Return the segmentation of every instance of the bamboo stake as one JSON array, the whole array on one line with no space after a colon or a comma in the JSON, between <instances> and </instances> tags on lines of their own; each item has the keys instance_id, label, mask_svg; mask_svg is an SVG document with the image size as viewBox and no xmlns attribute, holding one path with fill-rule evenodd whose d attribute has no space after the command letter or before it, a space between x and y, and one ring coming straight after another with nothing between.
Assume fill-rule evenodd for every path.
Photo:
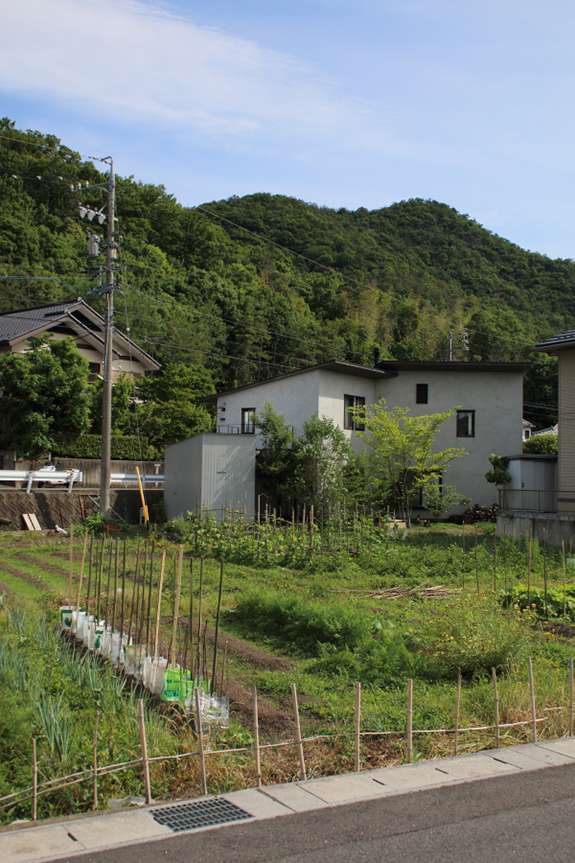
<instances>
[{"instance_id":1,"label":"bamboo stake","mask_svg":"<svg viewBox=\"0 0 575 863\"><path fill-rule=\"evenodd\" d=\"M562 547L563 569L563 623L565 626L566 620L566 549L565 542L566 541L562 540Z\"/></svg>"},{"instance_id":2,"label":"bamboo stake","mask_svg":"<svg viewBox=\"0 0 575 863\"><path fill-rule=\"evenodd\" d=\"M97 600L96 623L99 626L101 614L101 589L102 585L103 571L105 548L105 537L102 533L102 542L97 583L97 592L98 596Z\"/></svg>"},{"instance_id":3,"label":"bamboo stake","mask_svg":"<svg viewBox=\"0 0 575 863\"><path fill-rule=\"evenodd\" d=\"M200 560L199 589L198 604L198 624L197 647L197 669L198 679L200 679L201 675L201 630L202 600L203 574L203 567L204 559L201 555Z\"/></svg>"},{"instance_id":4,"label":"bamboo stake","mask_svg":"<svg viewBox=\"0 0 575 863\"><path fill-rule=\"evenodd\" d=\"M300 779L305 782L306 779L306 770L301 732L299 713L297 694L295 682L291 686L294 715L295 728L300 768Z\"/></svg>"},{"instance_id":5,"label":"bamboo stake","mask_svg":"<svg viewBox=\"0 0 575 863\"><path fill-rule=\"evenodd\" d=\"M355 719L355 772L360 772L360 738L361 716L361 683L356 681Z\"/></svg>"},{"instance_id":6,"label":"bamboo stake","mask_svg":"<svg viewBox=\"0 0 575 863\"><path fill-rule=\"evenodd\" d=\"M313 503L310 507L309 519L310 533L310 550L313 555L314 548L314 507Z\"/></svg>"},{"instance_id":7,"label":"bamboo stake","mask_svg":"<svg viewBox=\"0 0 575 863\"><path fill-rule=\"evenodd\" d=\"M531 656L528 660L529 677L531 701L532 723L533 742L537 743L536 711L534 684Z\"/></svg>"},{"instance_id":8,"label":"bamboo stake","mask_svg":"<svg viewBox=\"0 0 575 863\"><path fill-rule=\"evenodd\" d=\"M112 566L113 548L113 544L114 543L110 542L110 550L108 564L108 573L106 591L106 603L104 616L105 622L105 627L107 628L109 624L109 610L110 590L111 576Z\"/></svg>"},{"instance_id":9,"label":"bamboo stake","mask_svg":"<svg viewBox=\"0 0 575 863\"><path fill-rule=\"evenodd\" d=\"M36 748L36 740L33 736L32 741L33 770L33 792L32 815L32 821L37 821L37 790L38 770Z\"/></svg>"},{"instance_id":10,"label":"bamboo stake","mask_svg":"<svg viewBox=\"0 0 575 863\"><path fill-rule=\"evenodd\" d=\"M116 536L115 551L114 580L114 596L112 606L112 617L111 628L112 634L115 630L118 586L118 571L119 549L119 538Z\"/></svg>"},{"instance_id":11,"label":"bamboo stake","mask_svg":"<svg viewBox=\"0 0 575 863\"><path fill-rule=\"evenodd\" d=\"M527 586L527 607L530 608L530 592L531 580L532 558L532 531L531 522L529 522L528 531L528 563Z\"/></svg>"},{"instance_id":12,"label":"bamboo stake","mask_svg":"<svg viewBox=\"0 0 575 863\"><path fill-rule=\"evenodd\" d=\"M547 602L547 577L546 554L546 529L547 528L543 527L543 566L544 588L544 615L546 619L548 619Z\"/></svg>"},{"instance_id":13,"label":"bamboo stake","mask_svg":"<svg viewBox=\"0 0 575 863\"><path fill-rule=\"evenodd\" d=\"M494 541L493 564L493 587L495 596L497 592L497 527L495 527L494 536Z\"/></svg>"},{"instance_id":14,"label":"bamboo stake","mask_svg":"<svg viewBox=\"0 0 575 863\"><path fill-rule=\"evenodd\" d=\"M477 591L479 595L480 590L478 570L477 541L477 525L475 525L475 546L474 550L475 572Z\"/></svg>"},{"instance_id":15,"label":"bamboo stake","mask_svg":"<svg viewBox=\"0 0 575 863\"><path fill-rule=\"evenodd\" d=\"M466 566L465 543L465 528L463 528L462 537L462 589L465 593L465 582Z\"/></svg>"},{"instance_id":16,"label":"bamboo stake","mask_svg":"<svg viewBox=\"0 0 575 863\"><path fill-rule=\"evenodd\" d=\"M193 681L194 673L194 661L193 638L193 577L194 559L193 556L190 560L190 595L189 618L189 639L190 661L190 677Z\"/></svg>"},{"instance_id":17,"label":"bamboo stake","mask_svg":"<svg viewBox=\"0 0 575 863\"><path fill-rule=\"evenodd\" d=\"M207 796L207 789L206 770L203 737L202 721L200 701L200 691L197 686L195 691L196 713L196 725L198 736L198 742L200 766L201 786L202 796Z\"/></svg>"},{"instance_id":18,"label":"bamboo stake","mask_svg":"<svg viewBox=\"0 0 575 863\"><path fill-rule=\"evenodd\" d=\"M98 811L98 791L97 778L98 774L97 757L97 739L100 711L98 710L95 717L95 723L93 741L93 807L94 811Z\"/></svg>"},{"instance_id":19,"label":"bamboo stake","mask_svg":"<svg viewBox=\"0 0 575 863\"><path fill-rule=\"evenodd\" d=\"M144 713L143 703L142 699L138 699L138 717L140 736L141 751L142 755L141 759L144 778L146 802L146 805L150 805L152 801L151 795L149 769L147 749L147 744L145 732Z\"/></svg>"},{"instance_id":20,"label":"bamboo stake","mask_svg":"<svg viewBox=\"0 0 575 863\"><path fill-rule=\"evenodd\" d=\"M166 559L166 549L163 549L161 563L158 592L158 597L156 613L154 644L154 661L157 661L158 657L158 651L159 635L161 612L161 601Z\"/></svg>"},{"instance_id":21,"label":"bamboo stake","mask_svg":"<svg viewBox=\"0 0 575 863\"><path fill-rule=\"evenodd\" d=\"M408 679L408 692L407 715L407 763L411 763L412 759L412 751L413 747L412 732L413 710L413 679Z\"/></svg>"},{"instance_id":22,"label":"bamboo stake","mask_svg":"<svg viewBox=\"0 0 575 863\"><path fill-rule=\"evenodd\" d=\"M83 577L86 553L87 549L88 531L86 531L84 538L80 572L77 595L76 600L76 631L77 627L78 615L80 604L80 599Z\"/></svg>"},{"instance_id":23,"label":"bamboo stake","mask_svg":"<svg viewBox=\"0 0 575 863\"><path fill-rule=\"evenodd\" d=\"M178 617L181 592L181 588L183 561L184 546L180 544L179 549L176 574L176 589L173 610L172 627L172 631L170 647L170 657L169 664L173 667L175 660L176 638L177 623Z\"/></svg>"},{"instance_id":24,"label":"bamboo stake","mask_svg":"<svg viewBox=\"0 0 575 863\"><path fill-rule=\"evenodd\" d=\"M70 525L69 544L69 578L68 601L68 605L71 607L72 600L74 564L73 559L73 525Z\"/></svg>"},{"instance_id":25,"label":"bamboo stake","mask_svg":"<svg viewBox=\"0 0 575 863\"><path fill-rule=\"evenodd\" d=\"M93 554L94 534L93 531L90 535L89 565L88 572L87 594L86 599L86 612L89 616L89 607L91 587L92 580L93 558Z\"/></svg>"},{"instance_id":26,"label":"bamboo stake","mask_svg":"<svg viewBox=\"0 0 575 863\"><path fill-rule=\"evenodd\" d=\"M125 593L126 571L127 543L124 538L123 555L122 580L122 589L120 631L120 646L118 662L120 662L122 650L125 624Z\"/></svg>"},{"instance_id":27,"label":"bamboo stake","mask_svg":"<svg viewBox=\"0 0 575 863\"><path fill-rule=\"evenodd\" d=\"M494 694L494 705L495 719L496 741L496 749L500 749L500 739L499 716L499 698L498 694L497 681L496 670L493 666L492 671L492 675Z\"/></svg>"},{"instance_id":28,"label":"bamboo stake","mask_svg":"<svg viewBox=\"0 0 575 863\"><path fill-rule=\"evenodd\" d=\"M256 787L260 789L262 785L261 776L260 752L259 737L259 721L258 710L257 689L255 685L252 685L253 722L254 732L254 744L255 766L255 771Z\"/></svg>"},{"instance_id":29,"label":"bamboo stake","mask_svg":"<svg viewBox=\"0 0 575 863\"><path fill-rule=\"evenodd\" d=\"M458 747L458 739L460 715L461 687L462 680L461 669L458 669L457 691L456 698L455 723L454 736L454 756L457 755Z\"/></svg>"},{"instance_id":30,"label":"bamboo stake","mask_svg":"<svg viewBox=\"0 0 575 863\"><path fill-rule=\"evenodd\" d=\"M146 652L149 653L151 649L151 624L152 602L153 571L154 565L154 559L155 543L153 540L152 544L150 560L150 576L148 588L147 616L146 623Z\"/></svg>"},{"instance_id":31,"label":"bamboo stake","mask_svg":"<svg viewBox=\"0 0 575 863\"><path fill-rule=\"evenodd\" d=\"M214 650L212 674L211 689L212 695L215 691L216 679L216 665L218 644L219 626L221 607L222 594L224 570L224 564L223 559L220 562L220 577L217 609L215 630L214 637Z\"/></svg>"},{"instance_id":32,"label":"bamboo stake","mask_svg":"<svg viewBox=\"0 0 575 863\"><path fill-rule=\"evenodd\" d=\"M570 691L569 710L569 720L568 733L571 738L573 735L573 726L574 704L574 686L573 661L573 657L571 657L569 667L569 687Z\"/></svg>"}]
</instances>

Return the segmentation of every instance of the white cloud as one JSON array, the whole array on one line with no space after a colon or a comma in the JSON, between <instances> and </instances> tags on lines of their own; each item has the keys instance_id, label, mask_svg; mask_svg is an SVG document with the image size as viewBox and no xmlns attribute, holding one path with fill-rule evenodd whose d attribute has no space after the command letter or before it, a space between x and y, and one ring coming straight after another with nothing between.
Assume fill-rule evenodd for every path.
<instances>
[{"instance_id":1,"label":"white cloud","mask_svg":"<svg viewBox=\"0 0 575 863\"><path fill-rule=\"evenodd\" d=\"M382 121L383 108L339 93L337 84L311 65L285 54L212 28L201 27L158 6L135 0L21 0L3 8L3 33L10 34L0 55L0 89L24 96L39 96L96 117L101 115L128 124L150 123L221 138L306 139L307 144L337 139L341 145L406 153L406 144L393 138Z\"/></svg>"}]
</instances>

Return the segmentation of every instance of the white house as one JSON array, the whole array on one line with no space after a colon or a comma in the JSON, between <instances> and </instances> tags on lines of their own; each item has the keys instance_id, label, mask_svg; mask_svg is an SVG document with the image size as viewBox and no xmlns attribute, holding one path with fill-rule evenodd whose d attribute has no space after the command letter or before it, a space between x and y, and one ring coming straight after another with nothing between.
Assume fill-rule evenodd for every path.
<instances>
[{"instance_id":1,"label":"white house","mask_svg":"<svg viewBox=\"0 0 575 863\"><path fill-rule=\"evenodd\" d=\"M315 412L330 418L345 431L354 449L359 450L366 444L355 434L359 429L349 410L353 406L376 404L383 397L389 407L409 408L412 416L456 410L455 415L444 423L437 437L437 448L462 447L469 453L450 464L443 481L455 487L459 493L482 505L490 505L495 499L495 489L485 481L489 455L520 451L522 435L522 380L530 365L517 363L401 361L383 361L372 367L333 360L270 379L204 398L204 402L217 403L217 431L222 434L255 434L254 417L268 399L277 412L283 414L297 436L302 434L304 422Z\"/></svg>"}]
</instances>

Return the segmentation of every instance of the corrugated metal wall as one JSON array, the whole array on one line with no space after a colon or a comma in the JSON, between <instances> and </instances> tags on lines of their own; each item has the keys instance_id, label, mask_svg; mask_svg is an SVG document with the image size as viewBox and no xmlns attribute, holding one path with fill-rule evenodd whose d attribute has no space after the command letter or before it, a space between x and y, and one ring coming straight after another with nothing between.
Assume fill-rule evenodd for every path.
<instances>
[{"instance_id":1,"label":"corrugated metal wall","mask_svg":"<svg viewBox=\"0 0 575 863\"><path fill-rule=\"evenodd\" d=\"M198 509L212 511L220 519L224 508L230 508L233 504L242 510L245 504L247 517L253 516L255 496L255 435L244 435L203 434L167 447L165 463L165 498L167 517L171 519Z\"/></svg>"}]
</instances>

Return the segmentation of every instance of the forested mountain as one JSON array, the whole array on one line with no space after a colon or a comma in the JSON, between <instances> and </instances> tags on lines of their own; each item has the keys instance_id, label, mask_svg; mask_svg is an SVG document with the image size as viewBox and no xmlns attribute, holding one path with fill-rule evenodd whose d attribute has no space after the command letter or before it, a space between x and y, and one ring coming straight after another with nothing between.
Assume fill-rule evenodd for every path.
<instances>
[{"instance_id":1,"label":"forested mountain","mask_svg":"<svg viewBox=\"0 0 575 863\"><path fill-rule=\"evenodd\" d=\"M381 346L382 356L403 359L448 359L448 332L453 332L454 359L533 360L530 349L535 342L575 325L575 263L528 252L494 234L445 204L417 198L377 210L334 210L282 196L262 193L211 203L193 209L182 207L165 188L117 177L117 206L121 243L119 259L122 290L116 294L117 324L163 363L178 361L208 369L217 388L240 385L334 357L371 365L374 345ZM103 190L78 190L78 184L105 182L106 176L51 135L17 131L8 119L0 122L0 273L2 284L0 311L81 295L101 311L97 266L87 258L86 231L104 233L105 226L80 220L79 202L99 210L106 202ZM539 413L536 405L554 403L554 361L541 356L527 386L528 417L542 425L553 419L553 411ZM467 330L470 351L463 351L463 328Z\"/></svg>"}]
</instances>

